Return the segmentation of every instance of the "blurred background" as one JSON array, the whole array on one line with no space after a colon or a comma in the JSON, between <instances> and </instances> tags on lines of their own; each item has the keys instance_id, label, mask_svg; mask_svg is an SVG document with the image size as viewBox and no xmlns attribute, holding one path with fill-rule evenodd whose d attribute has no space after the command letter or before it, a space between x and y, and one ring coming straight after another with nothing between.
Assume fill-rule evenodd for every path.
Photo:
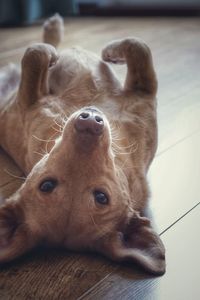
<instances>
[{"instance_id":1,"label":"blurred background","mask_svg":"<svg viewBox=\"0 0 200 300\"><path fill-rule=\"evenodd\" d=\"M41 19L51 15L55 12L59 13L63 16L92 16L96 15L103 16L117 16L122 15L126 16L128 15L141 16L146 15L183 16L189 16L193 15L198 16L200 15L200 0L0 0L0 26L25 25L29 25L34 23Z\"/></svg>"}]
</instances>

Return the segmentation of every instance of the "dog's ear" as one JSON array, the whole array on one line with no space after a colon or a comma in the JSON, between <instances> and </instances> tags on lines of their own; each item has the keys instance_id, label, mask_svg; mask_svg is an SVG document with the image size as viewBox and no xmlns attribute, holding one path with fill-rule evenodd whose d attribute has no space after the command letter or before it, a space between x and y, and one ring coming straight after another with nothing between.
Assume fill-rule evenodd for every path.
<instances>
[{"instance_id":1,"label":"dog's ear","mask_svg":"<svg viewBox=\"0 0 200 300\"><path fill-rule=\"evenodd\" d=\"M123 230L114 232L113 234L109 235L100 242L98 251L103 252L103 254L109 257L113 260L120 261L131 261L139 265L152 274L156 275L160 275L164 274L165 270L165 251L164 246L159 236L155 233L150 224L149 218L141 217L139 214L135 214Z\"/></svg>"},{"instance_id":2,"label":"dog's ear","mask_svg":"<svg viewBox=\"0 0 200 300\"><path fill-rule=\"evenodd\" d=\"M29 229L25 221L23 209L21 207L20 203L14 202L7 203L0 207L0 264L11 260L21 255L31 248L33 247L34 242L34 238L33 238Z\"/></svg>"}]
</instances>

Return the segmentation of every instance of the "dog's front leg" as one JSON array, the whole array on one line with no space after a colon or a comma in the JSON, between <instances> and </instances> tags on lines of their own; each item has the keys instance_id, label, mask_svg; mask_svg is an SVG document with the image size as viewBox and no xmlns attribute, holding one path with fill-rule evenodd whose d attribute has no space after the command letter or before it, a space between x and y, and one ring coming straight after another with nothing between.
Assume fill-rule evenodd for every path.
<instances>
[{"instance_id":1,"label":"dog's front leg","mask_svg":"<svg viewBox=\"0 0 200 300\"><path fill-rule=\"evenodd\" d=\"M22 72L20 85L17 97L17 101L22 109L25 109L35 103L39 99L47 95L49 91L48 88L48 83L47 79L48 75L48 68L55 64L57 60L57 55L56 51L54 47L50 45L40 43L42 44L36 44L28 48L25 53L22 59Z\"/></svg>"},{"instance_id":2,"label":"dog's front leg","mask_svg":"<svg viewBox=\"0 0 200 300\"><path fill-rule=\"evenodd\" d=\"M124 88L124 92L131 92L149 95L150 97L155 96L157 89L157 81L155 72L153 66L152 57L151 52L148 46L141 40L134 38L126 38L126 39L114 41L109 44L104 48L102 52L102 56L103 60L113 63L120 64L127 63L127 73Z\"/></svg>"}]
</instances>

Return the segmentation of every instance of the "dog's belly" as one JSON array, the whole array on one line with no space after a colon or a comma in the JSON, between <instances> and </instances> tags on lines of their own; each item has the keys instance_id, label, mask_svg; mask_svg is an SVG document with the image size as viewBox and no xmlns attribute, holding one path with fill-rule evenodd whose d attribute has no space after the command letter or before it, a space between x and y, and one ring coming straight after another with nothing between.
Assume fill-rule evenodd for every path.
<instances>
[{"instance_id":1,"label":"dog's belly","mask_svg":"<svg viewBox=\"0 0 200 300\"><path fill-rule=\"evenodd\" d=\"M51 93L57 95L62 95L69 91L76 90L76 89L80 90L82 85L87 90L94 93L93 97L99 92L108 91L106 90L112 91L112 89L117 89L117 86L120 90L121 85L114 75L112 69L103 61L97 56L93 53L79 48L72 48L62 52L56 65L49 69L49 84Z\"/></svg>"}]
</instances>

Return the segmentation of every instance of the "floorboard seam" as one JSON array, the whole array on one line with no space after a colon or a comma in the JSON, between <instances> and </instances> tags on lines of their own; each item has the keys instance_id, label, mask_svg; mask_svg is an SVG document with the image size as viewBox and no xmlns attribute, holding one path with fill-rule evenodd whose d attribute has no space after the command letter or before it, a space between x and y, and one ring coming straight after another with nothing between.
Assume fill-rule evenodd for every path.
<instances>
[{"instance_id":1,"label":"floorboard seam","mask_svg":"<svg viewBox=\"0 0 200 300\"><path fill-rule=\"evenodd\" d=\"M169 226L159 234L161 236L162 235L177 223L192 211L198 206L200 205L200 202L199 202L189 210L175 221Z\"/></svg>"},{"instance_id":2,"label":"floorboard seam","mask_svg":"<svg viewBox=\"0 0 200 300\"><path fill-rule=\"evenodd\" d=\"M86 296L93 290L97 287L98 287L99 284L105 280L107 279L105 278L107 278L114 272L111 272L108 274L94 285L90 288L84 293L79 297L78 296L77 300L81 300L84 299L85 295Z\"/></svg>"},{"instance_id":3,"label":"floorboard seam","mask_svg":"<svg viewBox=\"0 0 200 300\"><path fill-rule=\"evenodd\" d=\"M192 137L193 135L198 134L200 133L200 128L198 128L198 129L194 131L189 135L188 135L181 139L176 141L175 143L163 150L159 152L155 155L155 159L156 158L162 155L169 150L179 144Z\"/></svg>"}]
</instances>

